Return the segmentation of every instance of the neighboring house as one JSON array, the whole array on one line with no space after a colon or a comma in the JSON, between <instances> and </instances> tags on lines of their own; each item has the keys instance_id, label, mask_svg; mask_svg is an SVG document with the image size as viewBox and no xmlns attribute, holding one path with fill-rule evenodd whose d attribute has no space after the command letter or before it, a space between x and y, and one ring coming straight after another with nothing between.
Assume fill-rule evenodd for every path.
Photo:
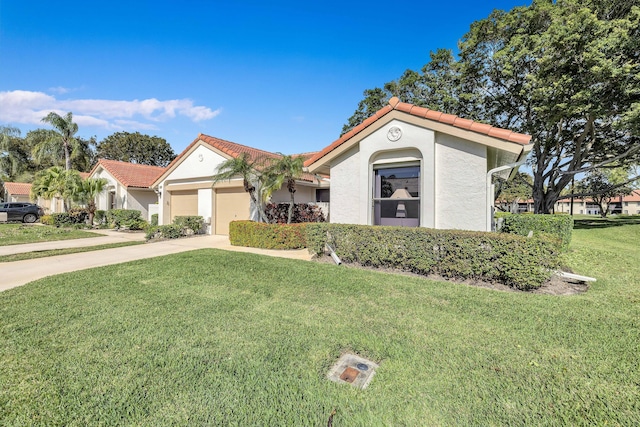
<instances>
[{"instance_id":1,"label":"neighboring house","mask_svg":"<svg viewBox=\"0 0 640 427\"><path fill-rule=\"evenodd\" d=\"M613 198L609 206L609 213L614 214L624 214L635 215L640 214L640 190L635 190L630 194ZM600 207L589 198L582 199L574 198L573 203L573 214L600 215ZM571 213L571 199L565 198L557 201L554 207L554 212L559 213Z\"/></svg>"},{"instance_id":2,"label":"neighboring house","mask_svg":"<svg viewBox=\"0 0 640 427\"><path fill-rule=\"evenodd\" d=\"M136 164L112 160L100 159L89 173L89 178L105 178L108 183L104 191L97 197L96 204L98 210L125 209L140 210L143 219L150 220L151 214L155 213L153 208L158 202L158 196L150 186L165 169L161 167Z\"/></svg>"},{"instance_id":3,"label":"neighboring house","mask_svg":"<svg viewBox=\"0 0 640 427\"><path fill-rule=\"evenodd\" d=\"M30 193L32 185L28 183L4 182L3 187L2 200L6 202L30 202Z\"/></svg>"},{"instance_id":4,"label":"neighboring house","mask_svg":"<svg viewBox=\"0 0 640 427\"><path fill-rule=\"evenodd\" d=\"M251 161L257 164L269 159L277 159L280 155L205 135L201 133L166 169L155 181L152 186L159 194L159 224L171 224L176 216L198 215L203 217L207 226L207 232L213 234L228 235L230 222L236 220L257 219L257 209L251 202L249 194L244 191L243 182L241 178L231 180L227 182L220 182L213 186L212 176L217 172L217 167L225 161L246 153ZM315 202L319 196L315 191L328 188L328 181L319 182L313 175L306 174L297 183L295 198L296 203ZM287 202L291 199L285 185L272 195L271 202ZM307 157L315 153L303 155Z\"/></svg>"},{"instance_id":5,"label":"neighboring house","mask_svg":"<svg viewBox=\"0 0 640 427\"><path fill-rule=\"evenodd\" d=\"M441 229L460 229L486 231L491 230L494 193L488 172L494 168L524 160L532 147L529 136L401 102L395 96L390 103L304 163L310 173L330 175L331 184L331 222L356 224L417 226ZM498 173L502 178L516 171L508 167Z\"/></svg>"}]
</instances>

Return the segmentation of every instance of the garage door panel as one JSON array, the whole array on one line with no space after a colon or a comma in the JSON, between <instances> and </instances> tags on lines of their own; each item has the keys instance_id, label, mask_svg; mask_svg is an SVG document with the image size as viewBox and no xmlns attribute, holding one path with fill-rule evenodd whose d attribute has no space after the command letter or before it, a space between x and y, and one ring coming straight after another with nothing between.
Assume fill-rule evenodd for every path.
<instances>
[{"instance_id":1,"label":"garage door panel","mask_svg":"<svg viewBox=\"0 0 640 427\"><path fill-rule=\"evenodd\" d=\"M180 190L171 192L171 215L170 215L172 224L175 216L193 216L198 215L198 194L197 190Z\"/></svg>"},{"instance_id":2,"label":"garage door panel","mask_svg":"<svg viewBox=\"0 0 640 427\"><path fill-rule=\"evenodd\" d=\"M216 211L215 218L216 234L229 235L229 222L239 220L248 220L250 216L249 208L250 204L250 196L241 188L221 188L216 190Z\"/></svg>"}]
</instances>

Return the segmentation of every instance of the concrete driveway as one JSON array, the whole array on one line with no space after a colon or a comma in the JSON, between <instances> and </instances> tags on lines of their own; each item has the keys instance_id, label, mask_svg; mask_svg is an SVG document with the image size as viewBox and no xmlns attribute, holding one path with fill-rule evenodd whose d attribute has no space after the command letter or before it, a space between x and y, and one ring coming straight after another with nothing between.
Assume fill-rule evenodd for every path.
<instances>
[{"instance_id":1,"label":"concrete driveway","mask_svg":"<svg viewBox=\"0 0 640 427\"><path fill-rule=\"evenodd\" d=\"M269 250L231 246L227 236L216 236L204 235L124 247L41 258L30 260L0 263L0 291L20 286L41 278L63 273L135 260L167 255L199 249L210 248L254 253L271 256L303 260L310 260L311 256L306 249L296 250ZM52 242L46 242L22 245L0 246L0 255L64 248L93 246L130 240L144 240L144 233L123 233L100 230L107 237L101 237Z\"/></svg>"}]
</instances>

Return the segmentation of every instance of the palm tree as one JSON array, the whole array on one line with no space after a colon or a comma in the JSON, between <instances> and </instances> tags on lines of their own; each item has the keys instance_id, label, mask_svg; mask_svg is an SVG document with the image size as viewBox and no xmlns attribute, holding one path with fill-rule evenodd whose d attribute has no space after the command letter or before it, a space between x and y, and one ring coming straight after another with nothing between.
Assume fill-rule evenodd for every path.
<instances>
[{"instance_id":1,"label":"palm tree","mask_svg":"<svg viewBox=\"0 0 640 427\"><path fill-rule=\"evenodd\" d=\"M290 194L290 201L287 224L290 224L293 216L293 209L295 204L294 195L296 191L296 180L302 177L303 174L304 158L300 156L296 157L289 155L285 155L278 153L281 157L267 166L263 172L264 188L264 199L268 198L286 182L288 190Z\"/></svg>"},{"instance_id":2,"label":"palm tree","mask_svg":"<svg viewBox=\"0 0 640 427\"><path fill-rule=\"evenodd\" d=\"M53 138L48 138L35 146L33 150L34 158L40 161L47 156L55 156L57 159L57 154L61 145L63 151L65 162L65 170L71 170L71 159L72 153L78 149L78 144L74 136L78 129L78 125L73 122L72 112L68 112L64 117L54 112L51 112L41 120L50 124L55 128L56 134Z\"/></svg>"},{"instance_id":3,"label":"palm tree","mask_svg":"<svg viewBox=\"0 0 640 427\"><path fill-rule=\"evenodd\" d=\"M89 216L89 223L93 226L93 221L97 207L95 201L96 197L104 190L108 183L107 179L101 178L89 178L81 181L78 191L74 196L74 200L86 203Z\"/></svg>"},{"instance_id":4,"label":"palm tree","mask_svg":"<svg viewBox=\"0 0 640 427\"><path fill-rule=\"evenodd\" d=\"M7 126L0 126L0 177L4 176L5 178L10 180L23 171L28 160L26 155L21 149L20 131L16 128Z\"/></svg>"},{"instance_id":5,"label":"palm tree","mask_svg":"<svg viewBox=\"0 0 640 427\"><path fill-rule=\"evenodd\" d=\"M264 213L262 208L256 197L256 188L253 183L259 180L259 175L252 160L247 153L241 153L239 156L229 159L218 165L215 173L212 178L214 186L217 182L228 181L236 177L241 177L243 180L243 184L245 192L249 193L251 199L258 212L260 221L267 222L264 217Z\"/></svg>"},{"instance_id":6,"label":"palm tree","mask_svg":"<svg viewBox=\"0 0 640 427\"><path fill-rule=\"evenodd\" d=\"M49 199L56 197L64 199L64 208L67 212L70 207L70 201L79 191L82 180L78 172L74 170L65 170L58 166L55 166L40 172L35 176L31 191L31 198L34 199L41 197Z\"/></svg>"}]
</instances>

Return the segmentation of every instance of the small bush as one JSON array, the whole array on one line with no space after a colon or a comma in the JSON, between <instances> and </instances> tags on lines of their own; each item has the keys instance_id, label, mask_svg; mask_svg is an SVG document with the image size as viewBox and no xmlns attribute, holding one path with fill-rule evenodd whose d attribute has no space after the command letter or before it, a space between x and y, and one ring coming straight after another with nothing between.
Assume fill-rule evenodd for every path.
<instances>
[{"instance_id":1,"label":"small bush","mask_svg":"<svg viewBox=\"0 0 640 427\"><path fill-rule=\"evenodd\" d=\"M158 214L152 214L151 217L151 226L157 226L158 224Z\"/></svg>"},{"instance_id":2,"label":"small bush","mask_svg":"<svg viewBox=\"0 0 640 427\"><path fill-rule=\"evenodd\" d=\"M322 254L326 243L330 243L344 263L355 263L365 266L393 268L425 275L434 273L449 278L495 281L523 290L539 288L559 266L559 255L556 242L544 236L530 239L510 234L416 228L368 226L336 224L308 224L306 228L308 247L312 253Z\"/></svg>"},{"instance_id":3,"label":"small bush","mask_svg":"<svg viewBox=\"0 0 640 427\"><path fill-rule=\"evenodd\" d=\"M96 210L95 213L94 218L94 222L98 224L102 224L106 223L106 211L104 210Z\"/></svg>"},{"instance_id":4,"label":"small bush","mask_svg":"<svg viewBox=\"0 0 640 427\"><path fill-rule=\"evenodd\" d=\"M153 226L148 227L145 236L146 240L159 239L175 239L184 236L184 228L178 225L174 224L169 225Z\"/></svg>"},{"instance_id":5,"label":"small bush","mask_svg":"<svg viewBox=\"0 0 640 427\"><path fill-rule=\"evenodd\" d=\"M536 237L543 233L548 234L560 240L563 249L567 250L570 244L573 227L573 217L569 215L553 215L532 214L528 215L513 215L505 216L502 224L501 232L527 236L531 230Z\"/></svg>"},{"instance_id":6,"label":"small bush","mask_svg":"<svg viewBox=\"0 0 640 427\"><path fill-rule=\"evenodd\" d=\"M56 227L70 227L78 224L83 225L87 223L89 213L85 209L79 208L73 208L68 211L69 212L53 213L50 215L52 219L53 223Z\"/></svg>"},{"instance_id":7,"label":"small bush","mask_svg":"<svg viewBox=\"0 0 640 427\"><path fill-rule=\"evenodd\" d=\"M52 215L42 215L44 216L40 217L40 222L45 225L49 225L51 226L55 225L54 219Z\"/></svg>"},{"instance_id":8,"label":"small bush","mask_svg":"<svg viewBox=\"0 0 640 427\"><path fill-rule=\"evenodd\" d=\"M108 224L114 228L123 228L131 230L142 230L147 226L147 222L141 217L141 212L137 210L125 209L114 209L107 211L106 215Z\"/></svg>"},{"instance_id":9,"label":"small bush","mask_svg":"<svg viewBox=\"0 0 640 427\"><path fill-rule=\"evenodd\" d=\"M305 203L298 203L294 205L291 223L293 223L325 222L325 217L320 207ZM265 208L266 219L271 223L286 224L288 217L289 203L270 203Z\"/></svg>"},{"instance_id":10,"label":"small bush","mask_svg":"<svg viewBox=\"0 0 640 427\"><path fill-rule=\"evenodd\" d=\"M229 228L229 237L232 245L239 246L253 247L267 249L298 249L306 247L306 234L305 229L307 224L271 224L259 223L251 221L231 221Z\"/></svg>"},{"instance_id":11,"label":"small bush","mask_svg":"<svg viewBox=\"0 0 640 427\"><path fill-rule=\"evenodd\" d=\"M202 234L204 225L204 220L202 216L176 216L173 221L173 225L174 224L187 230L191 230L191 233L187 232L184 234Z\"/></svg>"}]
</instances>

